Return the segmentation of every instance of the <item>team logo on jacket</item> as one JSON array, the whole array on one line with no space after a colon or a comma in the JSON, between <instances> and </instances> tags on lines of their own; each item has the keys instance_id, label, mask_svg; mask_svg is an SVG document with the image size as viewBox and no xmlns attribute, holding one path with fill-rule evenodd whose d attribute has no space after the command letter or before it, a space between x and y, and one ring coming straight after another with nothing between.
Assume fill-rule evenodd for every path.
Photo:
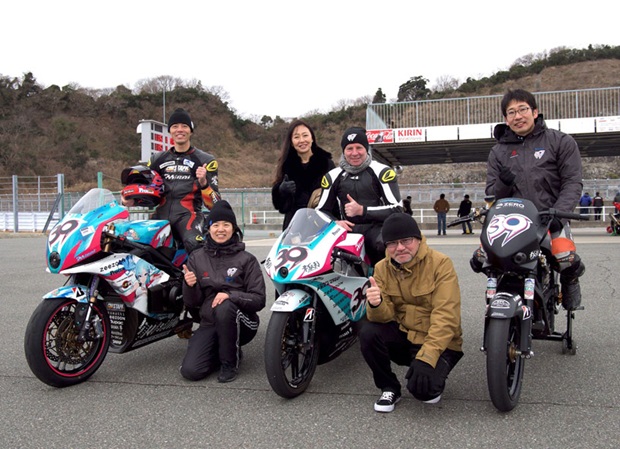
<instances>
[{"instance_id":1,"label":"team logo on jacket","mask_svg":"<svg viewBox=\"0 0 620 449\"><path fill-rule=\"evenodd\" d=\"M234 277L238 270L236 267L232 267L227 270L226 282L229 283L233 281Z\"/></svg>"},{"instance_id":2,"label":"team logo on jacket","mask_svg":"<svg viewBox=\"0 0 620 449\"><path fill-rule=\"evenodd\" d=\"M543 148L536 148L534 152L534 157L537 159L541 159L543 156L545 152L545 149Z\"/></svg>"},{"instance_id":3,"label":"team logo on jacket","mask_svg":"<svg viewBox=\"0 0 620 449\"><path fill-rule=\"evenodd\" d=\"M390 169L388 169L381 177L381 181L384 183L388 183L392 181L396 178L396 174L394 170Z\"/></svg>"},{"instance_id":4,"label":"team logo on jacket","mask_svg":"<svg viewBox=\"0 0 620 449\"><path fill-rule=\"evenodd\" d=\"M217 171L218 167L218 164L216 160L214 160L207 164L206 169L206 170L210 172Z\"/></svg>"},{"instance_id":5,"label":"team logo on jacket","mask_svg":"<svg viewBox=\"0 0 620 449\"><path fill-rule=\"evenodd\" d=\"M327 176L323 176L322 180L321 181L321 187L324 189L326 189L330 187L330 182Z\"/></svg>"},{"instance_id":6,"label":"team logo on jacket","mask_svg":"<svg viewBox=\"0 0 620 449\"><path fill-rule=\"evenodd\" d=\"M193 168L195 164L194 162L188 159L184 159L183 161L183 165L188 167Z\"/></svg>"}]
</instances>

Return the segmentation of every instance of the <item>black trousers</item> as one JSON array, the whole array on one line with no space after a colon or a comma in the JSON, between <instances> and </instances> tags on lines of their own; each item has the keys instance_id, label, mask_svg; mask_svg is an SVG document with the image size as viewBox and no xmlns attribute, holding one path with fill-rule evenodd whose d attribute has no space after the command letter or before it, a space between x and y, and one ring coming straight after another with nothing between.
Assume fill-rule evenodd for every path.
<instances>
[{"instance_id":1,"label":"black trousers","mask_svg":"<svg viewBox=\"0 0 620 449\"><path fill-rule=\"evenodd\" d=\"M226 300L213 309L214 323L202 323L189 340L186 354L182 363L180 371L183 377L190 380L200 380L218 369L221 365L237 368L239 364L240 352L240 347L250 342L256 335L259 324L259 319L257 315L244 313L230 300Z\"/></svg>"},{"instance_id":2,"label":"black trousers","mask_svg":"<svg viewBox=\"0 0 620 449\"><path fill-rule=\"evenodd\" d=\"M385 257L385 246L381 236L382 224L378 223L374 223L372 224L368 224L356 225L353 230L353 232L363 234L364 238L364 246L372 266Z\"/></svg>"},{"instance_id":3,"label":"black trousers","mask_svg":"<svg viewBox=\"0 0 620 449\"><path fill-rule=\"evenodd\" d=\"M379 323L366 321L359 331L360 348L363 356L372 371L375 384L381 391L390 391L401 395L401 385L391 366L391 362L404 366L410 366L422 345L414 345L407 338L407 334L399 329L397 322ZM463 352L446 349L441 355L435 368L436 376L433 380L432 390L436 392L435 397L442 393L445 387L445 382L450 372L463 356ZM429 400L433 397L423 397L414 391L410 391L418 400Z\"/></svg>"}]
</instances>

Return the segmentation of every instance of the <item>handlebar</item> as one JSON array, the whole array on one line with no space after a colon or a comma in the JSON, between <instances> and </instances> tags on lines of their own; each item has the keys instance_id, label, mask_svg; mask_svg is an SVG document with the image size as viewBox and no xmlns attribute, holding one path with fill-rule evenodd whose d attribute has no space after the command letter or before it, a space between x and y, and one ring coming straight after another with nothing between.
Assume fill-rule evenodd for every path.
<instances>
[{"instance_id":1,"label":"handlebar","mask_svg":"<svg viewBox=\"0 0 620 449\"><path fill-rule=\"evenodd\" d=\"M355 264L360 264L364 261L359 257L354 255L341 250L342 249L336 248L335 248L332 253L333 258L339 258L348 262Z\"/></svg>"},{"instance_id":2,"label":"handlebar","mask_svg":"<svg viewBox=\"0 0 620 449\"><path fill-rule=\"evenodd\" d=\"M540 212L539 215L544 216L548 216L552 218L555 217L559 218L579 220L583 221L587 221L590 219L588 216L575 213L565 212L560 211L553 208Z\"/></svg>"}]
</instances>

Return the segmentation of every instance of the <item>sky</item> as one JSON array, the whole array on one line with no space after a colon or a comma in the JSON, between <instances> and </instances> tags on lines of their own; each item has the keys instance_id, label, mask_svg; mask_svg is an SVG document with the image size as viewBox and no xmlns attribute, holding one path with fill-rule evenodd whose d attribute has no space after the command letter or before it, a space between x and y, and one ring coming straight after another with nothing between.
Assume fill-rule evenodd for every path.
<instances>
[{"instance_id":1,"label":"sky","mask_svg":"<svg viewBox=\"0 0 620 449\"><path fill-rule=\"evenodd\" d=\"M516 59L531 54L539 54L560 47L581 49L591 45L620 45L617 18L617 0L602 0L578 6L565 1L507 2L485 0L428 2L401 0L366 1L320 0L300 2L288 0L204 0L166 1L110 0L106 1L32 0L28 2L12 1L2 7L0 75L20 78L30 71L42 86L76 84L84 88L103 89L124 85L131 89L141 80L164 76L199 81L207 88L216 86L227 93L229 105L242 117L259 119L263 116L290 118L313 112L327 113L346 102L373 95L380 87L389 101L396 98L399 86L416 75L429 79L428 87L433 87L440 78L451 77L463 82L469 77L477 79L509 68Z\"/></svg>"}]
</instances>

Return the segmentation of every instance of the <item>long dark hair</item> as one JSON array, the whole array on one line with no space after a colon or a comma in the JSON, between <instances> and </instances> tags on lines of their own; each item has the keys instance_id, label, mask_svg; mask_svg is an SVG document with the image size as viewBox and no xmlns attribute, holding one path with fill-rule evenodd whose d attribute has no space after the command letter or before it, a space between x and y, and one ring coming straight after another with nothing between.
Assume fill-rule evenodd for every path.
<instances>
[{"instance_id":1,"label":"long dark hair","mask_svg":"<svg viewBox=\"0 0 620 449\"><path fill-rule=\"evenodd\" d=\"M299 119L292 122L289 126L286 137L283 143L281 152L277 164L273 184L274 185L282 181L284 174L284 167L289 159L293 157L298 157L296 151L293 147L292 142L292 136L295 129L299 126L305 126L310 132L313 141L311 147L313 154L315 154L319 148L316 139L314 131L310 125L303 120Z\"/></svg>"}]
</instances>

